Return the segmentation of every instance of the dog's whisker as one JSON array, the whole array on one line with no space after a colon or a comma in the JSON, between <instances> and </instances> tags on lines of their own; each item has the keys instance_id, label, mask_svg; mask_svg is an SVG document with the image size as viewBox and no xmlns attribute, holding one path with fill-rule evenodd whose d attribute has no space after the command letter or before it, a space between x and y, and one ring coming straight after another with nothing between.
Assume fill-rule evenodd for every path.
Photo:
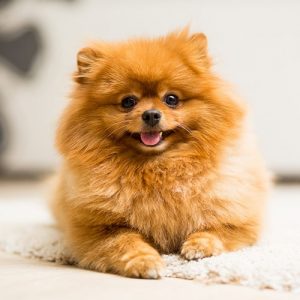
<instances>
[{"instance_id":1,"label":"dog's whisker","mask_svg":"<svg viewBox=\"0 0 300 300\"><path fill-rule=\"evenodd\" d=\"M192 134L192 130L181 123L178 122L177 124L179 128L181 128L190 134Z\"/></svg>"},{"instance_id":2,"label":"dog's whisker","mask_svg":"<svg viewBox=\"0 0 300 300\"><path fill-rule=\"evenodd\" d=\"M118 133L117 132L122 130L126 128L126 126L121 126L123 127L115 128L112 132L111 130L110 134L107 135L106 138L111 137L114 133Z\"/></svg>"},{"instance_id":3,"label":"dog's whisker","mask_svg":"<svg viewBox=\"0 0 300 300\"><path fill-rule=\"evenodd\" d=\"M104 133L106 133L114 128L115 126L120 125L124 125L124 126L116 128L114 129L117 130L123 128L125 128L125 125L129 124L128 123L128 121L119 121L121 122L117 122L113 124L105 129L104 128Z\"/></svg>"}]
</instances>

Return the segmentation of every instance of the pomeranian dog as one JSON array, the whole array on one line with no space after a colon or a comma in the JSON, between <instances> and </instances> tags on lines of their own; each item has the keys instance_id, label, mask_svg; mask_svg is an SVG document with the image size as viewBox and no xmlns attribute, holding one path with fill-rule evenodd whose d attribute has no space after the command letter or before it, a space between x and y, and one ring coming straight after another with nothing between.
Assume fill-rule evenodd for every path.
<instances>
[{"instance_id":1,"label":"pomeranian dog","mask_svg":"<svg viewBox=\"0 0 300 300\"><path fill-rule=\"evenodd\" d=\"M228 86L213 73L211 60L207 52L207 39L203 33L192 34L186 29L154 39L135 39L118 43L99 42L81 50L77 58L78 68L74 75L75 84L71 100L62 117L58 128L56 143L63 158L63 162L52 204L54 212L70 246L73 256L81 267L130 277L159 278L163 263L160 253L178 253L187 260L198 259L238 249L256 242L261 230L263 211L269 185L269 176L261 159L248 125L245 105L229 91Z\"/></svg>"}]
</instances>

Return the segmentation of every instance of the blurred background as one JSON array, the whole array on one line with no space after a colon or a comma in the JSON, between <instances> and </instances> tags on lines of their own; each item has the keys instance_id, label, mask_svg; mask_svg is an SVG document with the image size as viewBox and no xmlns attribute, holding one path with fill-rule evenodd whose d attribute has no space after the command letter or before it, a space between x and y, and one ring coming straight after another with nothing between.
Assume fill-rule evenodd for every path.
<instances>
[{"instance_id":1,"label":"blurred background","mask_svg":"<svg viewBox=\"0 0 300 300\"><path fill-rule=\"evenodd\" d=\"M53 145L54 133L58 117L68 101L67 97L71 87L71 74L76 66L76 52L90 41L97 39L116 40L139 36L157 36L189 24L193 32L202 31L208 36L209 49L214 59L216 71L235 85L238 93L249 103L260 146L269 167L282 182L298 181L300 177L300 140L299 136L300 120L300 0L254 0L250 1L226 0L153 0L149 1L129 0L30 0L24 1L0 0L0 173L2 178L23 178L36 177L53 171L60 162Z\"/></svg>"}]
</instances>

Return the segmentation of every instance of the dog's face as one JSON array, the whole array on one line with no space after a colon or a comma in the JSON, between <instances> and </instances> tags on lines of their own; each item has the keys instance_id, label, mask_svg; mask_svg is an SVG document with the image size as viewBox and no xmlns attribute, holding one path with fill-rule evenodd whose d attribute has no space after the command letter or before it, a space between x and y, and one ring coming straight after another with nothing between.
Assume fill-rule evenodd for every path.
<instances>
[{"instance_id":1,"label":"dog's face","mask_svg":"<svg viewBox=\"0 0 300 300\"><path fill-rule=\"evenodd\" d=\"M190 36L184 31L176 34L171 34L163 38L152 40L136 40L118 44L97 44L80 51L78 55L78 70L73 77L78 84L75 91L73 104L65 117L61 130L64 137L58 142L65 145L72 138L72 145L81 144L79 149L94 149L104 141L121 148L124 151L133 151L148 155L157 154L177 148L181 145L191 144L199 148L199 142L204 148L222 138L225 128L229 127L238 111L237 107L225 98L219 97L216 87L220 85L210 70L210 61L207 55L206 38L202 33ZM76 134L74 128L78 128Z\"/></svg>"}]
</instances>

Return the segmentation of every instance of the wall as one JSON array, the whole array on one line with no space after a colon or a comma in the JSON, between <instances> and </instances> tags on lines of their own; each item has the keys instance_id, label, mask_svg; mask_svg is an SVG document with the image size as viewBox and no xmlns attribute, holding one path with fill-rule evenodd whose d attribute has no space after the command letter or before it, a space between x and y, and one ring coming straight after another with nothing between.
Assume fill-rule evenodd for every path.
<instances>
[{"instance_id":1,"label":"wall","mask_svg":"<svg viewBox=\"0 0 300 300\"><path fill-rule=\"evenodd\" d=\"M94 39L115 40L142 35L155 36L190 24L192 31L203 31L208 35L210 51L214 57L216 70L235 85L239 94L247 100L251 107L256 131L258 135L260 144L269 166L276 172L284 174L300 174L300 142L298 136L300 125L300 91L299 86L300 54L300 1L257 1L224 1L220 0L202 1L191 0L141 1L136 0L118 1L98 1L94 0L78 1L17 1L4 10L0 12L0 31L12 32L28 23L36 24L40 31L43 49L35 62L34 70L28 78L23 78L11 71L0 58L0 96L2 109L6 115L10 135L9 146L3 157L5 167L11 170L51 169L58 160L53 147L53 138L56 121L60 112L67 102L67 96L70 89L70 75L75 67L76 51L88 41Z\"/></svg>"}]
</instances>

